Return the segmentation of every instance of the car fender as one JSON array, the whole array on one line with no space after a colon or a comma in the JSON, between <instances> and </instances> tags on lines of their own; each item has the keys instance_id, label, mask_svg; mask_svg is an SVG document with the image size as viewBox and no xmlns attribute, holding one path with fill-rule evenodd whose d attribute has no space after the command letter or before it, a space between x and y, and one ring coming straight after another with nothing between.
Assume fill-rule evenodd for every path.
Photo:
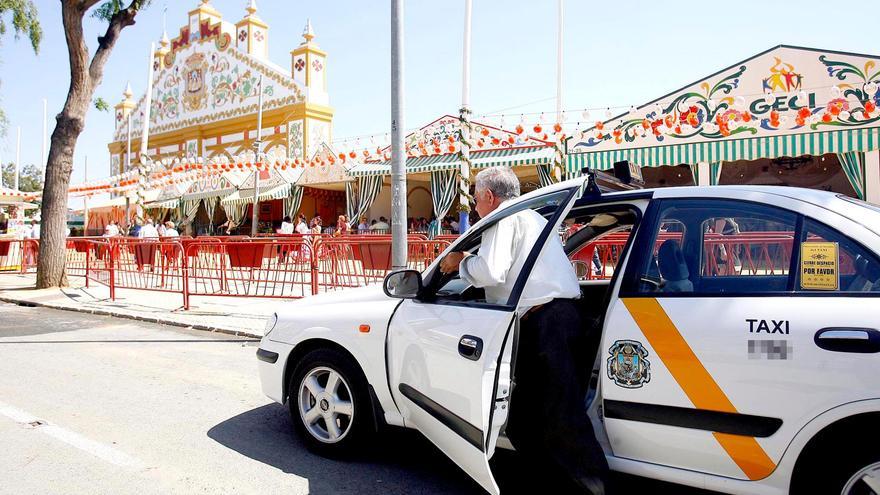
<instances>
[{"instance_id":1,"label":"car fender","mask_svg":"<svg viewBox=\"0 0 880 495\"><path fill-rule=\"evenodd\" d=\"M880 413L880 398L874 398L855 401L839 405L820 414L807 423L799 430L786 449L775 471L766 481L779 486L787 491L798 459L806 446L817 434L827 427L841 420L864 413Z\"/></svg>"},{"instance_id":2,"label":"car fender","mask_svg":"<svg viewBox=\"0 0 880 495\"><path fill-rule=\"evenodd\" d=\"M291 372L287 367L295 367L296 363L289 362L289 356L302 346L319 341L330 342L340 347L353 356L373 390L385 415L385 422L392 425L402 425L402 421L391 396L386 377L385 358L385 341L390 317L394 307L399 301L391 300L390 305L384 302L378 305L384 307L379 309L376 304L354 303L346 305L346 311L323 318L320 325L301 326L296 323L304 323L296 319L280 322L270 335L271 340L285 343L291 346L290 351L285 358L285 369L281 371L285 377ZM344 314L362 315L354 319ZM364 326L369 327L369 331L362 331ZM387 312L382 310L387 305ZM287 382L282 385L287 388ZM289 392L285 390L284 396Z\"/></svg>"}]
</instances>

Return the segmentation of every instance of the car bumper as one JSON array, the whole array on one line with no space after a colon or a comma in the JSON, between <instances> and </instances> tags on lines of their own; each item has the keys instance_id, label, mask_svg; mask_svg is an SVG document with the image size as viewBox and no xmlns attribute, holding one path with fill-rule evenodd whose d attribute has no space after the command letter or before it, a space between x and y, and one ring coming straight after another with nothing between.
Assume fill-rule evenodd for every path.
<instances>
[{"instance_id":1,"label":"car bumper","mask_svg":"<svg viewBox=\"0 0 880 495\"><path fill-rule=\"evenodd\" d=\"M279 403L284 403L284 380L286 363L293 346L286 344L272 341L265 337L261 342L257 352L258 367L262 390L264 394L273 400Z\"/></svg>"}]
</instances>

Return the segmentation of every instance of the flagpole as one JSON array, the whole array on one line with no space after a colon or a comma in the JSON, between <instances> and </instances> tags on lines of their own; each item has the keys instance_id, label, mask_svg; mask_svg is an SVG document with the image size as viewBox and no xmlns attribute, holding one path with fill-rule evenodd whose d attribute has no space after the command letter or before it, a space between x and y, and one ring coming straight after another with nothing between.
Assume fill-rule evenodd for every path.
<instances>
[{"instance_id":1,"label":"flagpole","mask_svg":"<svg viewBox=\"0 0 880 495\"><path fill-rule=\"evenodd\" d=\"M88 236L89 211L88 206L88 194L83 196L84 203L83 228L83 236ZM85 155L84 176L84 182L88 182L88 155Z\"/></svg>"},{"instance_id":2,"label":"flagpole","mask_svg":"<svg viewBox=\"0 0 880 495\"><path fill-rule=\"evenodd\" d=\"M254 143L254 147L256 156L255 160L256 164L262 164L262 136L263 104L263 77L261 73L258 83L258 103L257 126L257 132L256 139ZM260 167L257 166L254 173L254 198L252 212L252 218L251 237L256 237L258 232L259 212L259 193Z\"/></svg>"},{"instance_id":3,"label":"flagpole","mask_svg":"<svg viewBox=\"0 0 880 495\"><path fill-rule=\"evenodd\" d=\"M19 125L17 128L16 157L15 165L14 184L14 188L17 192L20 187L20 162L21 140L21 128Z\"/></svg>"},{"instance_id":4,"label":"flagpole","mask_svg":"<svg viewBox=\"0 0 880 495\"><path fill-rule=\"evenodd\" d=\"M145 100L144 113L144 118L140 151L139 170L137 187L136 210L137 219L142 222L144 221L144 212L145 190L147 179L149 158L148 155L148 144L153 85L154 65L155 43L150 43L150 49L147 91Z\"/></svg>"},{"instance_id":5,"label":"flagpole","mask_svg":"<svg viewBox=\"0 0 880 495\"><path fill-rule=\"evenodd\" d=\"M558 0L558 19L557 42L557 71L556 124L563 125L563 60L564 16L564 0ZM560 134L556 139L553 171L554 179L559 183L563 178L564 161L565 161L562 139Z\"/></svg>"},{"instance_id":6,"label":"flagpole","mask_svg":"<svg viewBox=\"0 0 880 495\"><path fill-rule=\"evenodd\" d=\"M459 182L459 233L465 233L469 227L469 217L471 197L470 192L470 180L471 162L470 155L472 131L470 116L471 112L469 99L470 95L470 68L471 34L472 0L465 0L465 9L462 69L462 104L460 110L460 159Z\"/></svg>"}]
</instances>

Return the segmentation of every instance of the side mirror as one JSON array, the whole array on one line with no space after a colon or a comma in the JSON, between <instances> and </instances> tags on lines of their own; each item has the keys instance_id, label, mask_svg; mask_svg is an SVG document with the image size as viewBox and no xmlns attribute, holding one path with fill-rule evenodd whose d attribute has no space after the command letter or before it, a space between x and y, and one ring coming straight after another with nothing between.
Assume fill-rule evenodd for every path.
<instances>
[{"instance_id":1,"label":"side mirror","mask_svg":"<svg viewBox=\"0 0 880 495\"><path fill-rule=\"evenodd\" d=\"M413 299L419 296L423 288L423 283L421 273L415 270L403 270L388 274L384 279L383 288L386 295L393 298L408 299Z\"/></svg>"},{"instance_id":2,"label":"side mirror","mask_svg":"<svg viewBox=\"0 0 880 495\"><path fill-rule=\"evenodd\" d=\"M590 267L588 263L578 260L572 260L571 263L574 270L576 274L578 280L585 280L589 279Z\"/></svg>"}]
</instances>

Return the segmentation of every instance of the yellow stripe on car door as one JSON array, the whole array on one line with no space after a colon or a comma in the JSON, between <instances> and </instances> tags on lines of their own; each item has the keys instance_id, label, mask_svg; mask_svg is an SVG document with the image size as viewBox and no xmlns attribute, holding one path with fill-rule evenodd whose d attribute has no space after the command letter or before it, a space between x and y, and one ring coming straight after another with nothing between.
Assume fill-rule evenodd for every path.
<instances>
[{"instance_id":1,"label":"yellow stripe on car door","mask_svg":"<svg viewBox=\"0 0 880 495\"><path fill-rule=\"evenodd\" d=\"M731 413L739 413L690 347L660 304L655 298L629 298L622 301L658 356L696 408ZM758 480L766 477L777 467L754 437L713 432L714 437L750 480Z\"/></svg>"}]
</instances>

